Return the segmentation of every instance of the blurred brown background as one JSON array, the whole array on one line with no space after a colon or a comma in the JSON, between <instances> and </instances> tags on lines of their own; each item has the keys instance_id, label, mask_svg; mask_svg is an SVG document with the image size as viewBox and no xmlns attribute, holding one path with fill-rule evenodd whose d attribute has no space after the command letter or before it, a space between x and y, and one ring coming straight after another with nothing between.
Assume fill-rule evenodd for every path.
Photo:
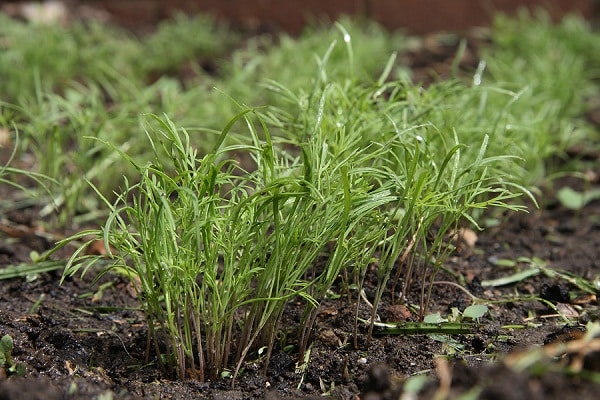
<instances>
[{"instance_id":1,"label":"blurred brown background","mask_svg":"<svg viewBox=\"0 0 600 400\"><path fill-rule=\"evenodd\" d=\"M599 17L600 0L64 0L63 3L70 7L86 6L106 11L115 22L134 27L144 24L152 24L171 15L177 11L192 12L209 12L235 23L252 28L283 29L297 34L307 22L316 18L336 19L340 14L354 14L367 16L379 22L390 29L402 29L411 33L423 33L442 30L457 30L488 24L494 12L513 12L522 7L534 8L541 6L548 10L553 17L557 18L566 13L577 13L589 19ZM21 1L0 1L0 4L15 3L24 3Z\"/></svg>"}]
</instances>

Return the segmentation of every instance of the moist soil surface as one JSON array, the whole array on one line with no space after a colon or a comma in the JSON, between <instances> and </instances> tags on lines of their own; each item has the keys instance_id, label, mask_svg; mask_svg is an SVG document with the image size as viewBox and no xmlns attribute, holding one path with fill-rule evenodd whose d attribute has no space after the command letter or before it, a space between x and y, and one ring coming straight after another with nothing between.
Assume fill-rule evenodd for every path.
<instances>
[{"instance_id":1,"label":"moist soil surface","mask_svg":"<svg viewBox=\"0 0 600 400\"><path fill-rule=\"evenodd\" d=\"M593 202L578 212L565 209L555 199L554 191L547 191L539 208L531 207L529 212L490 215L498 224L477 234L477 242L473 247L464 239L435 280L458 282L473 295L488 302L489 312L468 332L448 334L417 332L406 334L376 331L370 340L367 325L359 320L356 338L354 334L356 292L350 291L350 299L341 285L333 288L341 297L323 302L314 331L308 367L303 374L296 373L297 353L284 346L295 344L294 334L303 305L292 302L281 326L282 345L276 345L267 368L257 354L250 355L233 388L230 378L207 382L172 380L159 370L154 353L146 360L147 326L134 292L125 280L115 275L106 275L92 286L93 270L82 278L70 278L60 284L61 270L46 272L28 277L4 280L0 285L0 333L10 335L14 341L13 359L25 367L25 375L17 376L4 369L0 378L0 399L178 398L250 399L319 398L325 393L340 399L398 399L404 391L407 377L420 374L430 378L416 398L429 399L441 391L453 398L470 390L481 390L479 398L494 399L596 399L600 384L568 372L569 363L576 362L566 357L544 358L536 369L518 370L515 365L534 349L580 340L588 321L597 320L598 303L563 276L550 277L542 273L499 287L482 286L483 282L530 269L532 263L524 262L516 266L505 266L497 260L514 260L519 257L538 258L546 263L547 268L571 273L594 283L600 278L600 202ZM44 233L34 231L31 210L24 209L8 215L3 221L0 251L0 267L29 261L30 252L51 248L52 242ZM467 293L452 284L434 284L429 311L449 315L452 308L463 309L472 302ZM389 304L389 289L377 314L382 322L416 321L417 316L407 306ZM600 353L589 350L585 357L583 370L600 373ZM375 267L368 272L365 294L369 300L375 283ZM362 300L359 317L367 319L370 312L368 304ZM407 297L417 303L420 286L417 282ZM569 180L553 185L556 190L563 186L577 187L581 182Z\"/></svg>"},{"instance_id":2,"label":"moist soil surface","mask_svg":"<svg viewBox=\"0 0 600 400\"><path fill-rule=\"evenodd\" d=\"M290 302L280 328L281 334L268 363L256 353L249 355L233 386L230 377L207 382L174 380L159 369L155 353L146 358L147 326L134 291L124 278L108 274L92 285L96 271L61 282L61 269L0 281L0 335L10 335L13 340L12 360L25 368L22 375L0 367L0 399L132 399L143 398L284 399L321 398L326 394L337 399L404 399L454 398L470 392L484 399L597 399L600 385L592 379L600 373L600 354L594 346L581 345L588 323L598 320L598 303L595 297L587 295L568 274L582 278L599 290L600 281L600 201L592 202L577 212L562 207L555 195L561 187L584 188L583 181L572 178L554 182L538 196L539 208L531 205L529 212L489 213L485 219L496 223L481 232L465 231L442 270L434 278L428 312L447 316L470 305L474 296L488 305L488 312L460 333L428 332L418 327L411 332L386 331L376 327L372 338L368 334L369 303L361 299L355 331L357 291L345 289L341 281L332 289L332 298L323 302L313 331L308 368L297 373L296 331L304 304ZM30 262L31 251L41 252L50 249L59 235L41 231L35 207L13 210L0 217L0 267ZM419 320L413 306L418 304L422 286L416 281L403 302L391 303L392 283L388 286L377 314L380 323L407 323ZM419 54L409 55L408 63L424 57L437 63L439 77L456 49L440 53L425 49ZM542 270L501 286L483 285L498 278L508 277L539 266L543 262ZM367 273L364 298L371 301L377 277L375 265ZM598 154L584 154L592 166L588 172L593 186L598 186ZM416 395L411 390L415 375L428 378ZM521 256L523 261L511 266L502 260L516 260ZM2 198L17 196L3 187ZM556 352L557 346L572 344L568 349ZM537 362L530 368L523 367L534 358ZM546 270L563 272L553 276ZM424 62L421 71L432 66ZM545 356L534 350L545 349Z\"/></svg>"}]
</instances>

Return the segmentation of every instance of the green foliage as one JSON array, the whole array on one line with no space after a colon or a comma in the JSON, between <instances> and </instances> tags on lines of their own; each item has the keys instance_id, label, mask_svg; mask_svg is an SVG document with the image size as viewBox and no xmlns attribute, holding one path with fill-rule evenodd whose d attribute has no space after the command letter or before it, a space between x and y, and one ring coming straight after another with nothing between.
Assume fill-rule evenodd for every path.
<instances>
[{"instance_id":1,"label":"green foliage","mask_svg":"<svg viewBox=\"0 0 600 400\"><path fill-rule=\"evenodd\" d=\"M234 53L229 67L231 76L236 78L231 86L231 90L248 90L253 83L269 80L284 83L288 89L294 93L303 90L310 90L316 81L329 80L341 80L349 78L370 82L381 72L390 54L403 49L405 40L404 36L385 32L382 28L373 22L342 18L335 24L315 24L305 29L297 39L284 34L279 35L275 45L263 37L259 37L249 42L247 47ZM244 93L231 93L237 98ZM271 96L267 99L277 101L276 96Z\"/></svg>"},{"instance_id":2,"label":"green foliage","mask_svg":"<svg viewBox=\"0 0 600 400\"><path fill-rule=\"evenodd\" d=\"M4 335L0 341L0 365L4 366L8 362L12 361L12 357L13 343L12 337L8 335Z\"/></svg>"},{"instance_id":3,"label":"green foliage","mask_svg":"<svg viewBox=\"0 0 600 400\"><path fill-rule=\"evenodd\" d=\"M19 278L28 278L34 277L43 272L58 271L62 271L65 265L65 261L56 261L48 260L38 263L33 260L36 263L30 264L26 264L24 263L16 265L6 266L0 269L0 280Z\"/></svg>"},{"instance_id":4,"label":"green foliage","mask_svg":"<svg viewBox=\"0 0 600 400\"><path fill-rule=\"evenodd\" d=\"M57 206L60 211L58 223L65 224L77 215L80 224L103 213L83 177L94 182L104 194L110 195L120 177L132 173L131 167L125 162L114 164L117 160L106 147L100 146L93 138L120 144L121 149L138 159L145 159L151 151L143 140L138 139L140 113L153 113L169 112L174 118L184 114L181 120L190 126L201 125L214 128L228 119L211 110L195 115L195 104L208 103L207 86L196 86L186 91L176 79L164 77L151 84L146 83L157 78L152 74L171 72L185 61L218 56L230 49L236 38L216 25L209 17L187 18L182 16L161 25L156 33L140 40L116 28L91 21L84 23L75 22L71 27L28 24L0 15L0 37L5 48L0 54L0 80L5 81L0 102L3 125L15 124L22 131L22 140L17 155L31 151L40 163L38 172L56 180L51 188L56 200L42 211L43 216L52 213Z\"/></svg>"},{"instance_id":5,"label":"green foliage","mask_svg":"<svg viewBox=\"0 0 600 400\"><path fill-rule=\"evenodd\" d=\"M468 307L463 311L462 316L464 318L468 318L473 320L477 320L482 317L488 312L488 308L486 305L480 304L475 304Z\"/></svg>"},{"instance_id":6,"label":"green foliage","mask_svg":"<svg viewBox=\"0 0 600 400\"><path fill-rule=\"evenodd\" d=\"M18 130L15 130L14 139L16 143L15 147L11 151L4 165L0 165L0 184L4 184L9 185L26 192L29 190L25 185L25 181L29 180L44 190L48 191L46 184L53 182L50 178L42 174L18 168L12 167L10 165L13 161L17 152L16 150L18 146L19 138ZM17 178L18 177L22 178L20 182ZM0 146L0 150L4 147Z\"/></svg>"},{"instance_id":7,"label":"green foliage","mask_svg":"<svg viewBox=\"0 0 600 400\"><path fill-rule=\"evenodd\" d=\"M95 232L113 252L114 268L139 281L139 288L152 335L156 341L164 334L167 345L166 367L183 378L187 367L196 372L195 360L199 360L198 379L215 378L228 366L229 357L236 348L237 371L249 350L255 345L272 347L280 318L288 299L299 296L307 300L308 310L312 310L343 268L365 260L364 252L372 252L374 235L356 235L371 225L381 203L372 202L366 180L346 166L327 166L330 155L320 150L314 155L309 148L304 153L322 167L314 171L281 156L274 149L267 129L262 140L247 113L252 110L244 110L237 117L245 120L254 142L252 146L218 147L198 160L186 132L180 133L168 119L156 120L161 128L157 142L152 131L147 134L156 152L154 161L144 166L136 165L142 180L134 186L125 181L124 191L113 204L108 203L111 213L103 229ZM233 150L240 156L247 155L257 163L257 169L249 174L240 170L226 154ZM88 266L99 261L98 257L79 256L85 245L70 260L65 273L74 274L86 261ZM316 272L317 259L330 243L334 250L324 271ZM234 331L242 314L243 332ZM221 143L229 132L231 124L222 132ZM164 168L173 164L174 172Z\"/></svg>"},{"instance_id":8,"label":"green foliage","mask_svg":"<svg viewBox=\"0 0 600 400\"><path fill-rule=\"evenodd\" d=\"M2 97L4 101L13 102L20 98L32 96L38 88L47 91L59 90L74 79L83 79L98 82L103 82L110 78L111 71L117 71L131 78L136 60L141 54L134 41L122 31L94 22L84 25L78 22L68 29L56 24L29 24L12 19L0 13L0 36L3 48L0 54L0 80L4 81ZM43 86L39 88L35 86L41 82Z\"/></svg>"},{"instance_id":9,"label":"green foliage","mask_svg":"<svg viewBox=\"0 0 600 400\"><path fill-rule=\"evenodd\" d=\"M153 340L167 343L166 367L183 378L186 370L196 371L200 379L219 377L235 350L234 377L251 349L266 346L270 354L286 302L292 297L306 300L300 344L300 351L305 350L318 305L344 270L355 270L358 282L370 261L379 263L379 281L373 307L374 314L394 266L403 253L411 256L402 262L408 276L415 276L424 283L433 277L451 250L444 239L464 219L475 222L471 212L492 206L520 209L505 202L519 195L521 188L511 183L500 168L494 168L515 159L499 155L486 157L488 138L479 143L460 143L456 131L451 141L444 138L441 131L430 124L416 125L410 118L412 108L405 100L408 89L403 82L364 85L348 79L317 82L312 92L295 94L280 84L270 83L295 107L286 109L271 107L264 111L243 109L220 134L211 153L199 157L188 132L178 130L170 120L154 118L147 133L155 158L142 166L125 152L119 152L139 173L140 181L132 186L127 179L114 204L104 199L111 212L103 229L94 233L104 239L106 249L113 249L114 267L138 281ZM252 143L226 146L227 138L240 120L244 122ZM80 256L85 244L70 261L65 274L75 274L87 261L90 266L101 258ZM251 160L253 166L243 171L233 160ZM268 125L276 126L280 136L272 137ZM323 267L317 262L322 255L328 256ZM405 296L410 290L410 279L403 288ZM421 306L426 311L427 297L421 297ZM461 151L475 144L477 152ZM432 242L428 237L432 231L437 233ZM393 96L380 96L387 89ZM241 332L234 328L241 322Z\"/></svg>"},{"instance_id":10,"label":"green foliage","mask_svg":"<svg viewBox=\"0 0 600 400\"><path fill-rule=\"evenodd\" d=\"M424 323L429 324L451 324L447 327L452 327L456 323L461 323L465 322L465 319L470 320L477 321L488 312L488 307L484 304L473 304L465 308L461 313L457 308L452 308L452 315L443 318L439 312L427 315L423 319Z\"/></svg>"},{"instance_id":11,"label":"green foliage","mask_svg":"<svg viewBox=\"0 0 600 400\"><path fill-rule=\"evenodd\" d=\"M588 204L589 202L600 199L600 189L591 189L579 192L569 187L564 187L559 190L557 194L557 198L563 206L569 209L574 210L580 210Z\"/></svg>"},{"instance_id":12,"label":"green foliage","mask_svg":"<svg viewBox=\"0 0 600 400\"><path fill-rule=\"evenodd\" d=\"M478 227L479 217L487 207L524 210L518 198L545 177L547 159L562 155L568 146L591 137L586 127L574 119L586 109L582 99L598 69L598 61L587 48L598 49L597 36L570 18L554 29L545 19L497 20L490 47L470 83L456 79L420 87L405 79L394 53L403 49L405 39L368 22L344 20L332 27L313 26L296 39L282 34L274 39L254 38L233 52L214 75L205 74L198 61L226 56L237 40L208 18L181 16L160 26L156 33L141 39L92 23L69 28L30 26L0 17L0 37L7 51L0 53L0 79L10 83L2 97L0 127L17 126L23 135L14 155L33 153L40 172L53 178L46 212L61 208L59 223L76 225L105 215L102 227L77 233L59 244L59 248L75 240L85 241L68 262L65 277L100 265L100 275L112 270L128 276L139 292L158 362L173 376L215 379L230 369L235 377L249 353L265 347L269 358L286 304L292 299L306 304L298 334L301 360L307 348L320 303L341 276L361 291L369 265L377 267L377 284L372 300L371 331L384 293L391 286L393 298L417 303L424 318L435 276L454 249L451 240L461 223ZM85 255L85 249L96 239L103 239L109 258ZM478 319L485 313L484 305L468 308L460 317ZM16 169L0 168L0 181L11 181ZM178 76L185 65L195 66L192 76ZM508 278L510 283L528 277L518 274ZM427 324L411 326L418 329L440 329ZM423 289L414 299L415 282ZM32 38L39 35L45 41L42 46Z\"/></svg>"},{"instance_id":13,"label":"green foliage","mask_svg":"<svg viewBox=\"0 0 600 400\"><path fill-rule=\"evenodd\" d=\"M157 30L143 41L144 56L140 57L142 73L175 72L184 65L200 67L196 62L211 59L213 60L226 54L238 39L232 31L217 23L214 19L206 15L190 16L183 14L177 14L171 19L160 23Z\"/></svg>"},{"instance_id":14,"label":"green foliage","mask_svg":"<svg viewBox=\"0 0 600 400\"><path fill-rule=\"evenodd\" d=\"M15 362L12 356L13 346L13 338L9 335L4 335L0 340L0 367L6 368L8 375L22 376L26 373L24 364Z\"/></svg>"},{"instance_id":15,"label":"green foliage","mask_svg":"<svg viewBox=\"0 0 600 400\"><path fill-rule=\"evenodd\" d=\"M548 14L539 10L534 16L524 11L517 18L500 15L496 18L492 32L493 45L484 50L483 57L486 63L487 76L499 86L518 93L518 98L504 118L506 122L505 140L510 141L516 155L523 157L530 182L534 183L540 180L556 168L547 161L552 157L563 157L566 148L598 136L581 120L574 119L585 112L587 98L593 93L598 93L598 85L593 83L600 75L600 65L597 55L600 51L600 42L596 33L582 20L573 16L566 17L557 24L552 23Z\"/></svg>"}]
</instances>

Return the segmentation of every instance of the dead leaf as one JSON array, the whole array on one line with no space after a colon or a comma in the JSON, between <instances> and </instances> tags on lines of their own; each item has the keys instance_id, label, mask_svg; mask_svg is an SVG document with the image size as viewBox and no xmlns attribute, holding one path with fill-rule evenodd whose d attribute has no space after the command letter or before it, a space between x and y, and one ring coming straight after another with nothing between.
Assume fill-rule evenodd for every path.
<instances>
[{"instance_id":1,"label":"dead leaf","mask_svg":"<svg viewBox=\"0 0 600 400\"><path fill-rule=\"evenodd\" d=\"M89 255L107 255L108 253L107 249L106 248L102 239L98 239L94 241L87 247L86 254ZM114 252L112 248L111 247L111 252Z\"/></svg>"},{"instance_id":2,"label":"dead leaf","mask_svg":"<svg viewBox=\"0 0 600 400\"><path fill-rule=\"evenodd\" d=\"M74 375L75 371L72 366L70 361L69 360L65 360L64 364L65 368L68 372L69 377L70 376Z\"/></svg>"},{"instance_id":3,"label":"dead leaf","mask_svg":"<svg viewBox=\"0 0 600 400\"><path fill-rule=\"evenodd\" d=\"M318 333L318 337L323 343L333 347L341 347L342 343L339 337L337 336L333 330L328 329L324 330L323 330Z\"/></svg>"},{"instance_id":4,"label":"dead leaf","mask_svg":"<svg viewBox=\"0 0 600 400\"><path fill-rule=\"evenodd\" d=\"M337 315L339 311L338 310L336 307L331 307L327 308L324 308L319 311L319 315L322 316L333 316Z\"/></svg>"},{"instance_id":5,"label":"dead leaf","mask_svg":"<svg viewBox=\"0 0 600 400\"><path fill-rule=\"evenodd\" d=\"M439 379L439 386L434 397L436 399L443 399L448 398L452 382L452 370L446 358L442 357L437 357L434 359L435 369Z\"/></svg>"},{"instance_id":6,"label":"dead leaf","mask_svg":"<svg viewBox=\"0 0 600 400\"><path fill-rule=\"evenodd\" d=\"M132 280L128 281L126 285L122 284L117 285L117 289L123 289L133 298L137 298L141 290L141 282L139 276L134 276Z\"/></svg>"},{"instance_id":7,"label":"dead leaf","mask_svg":"<svg viewBox=\"0 0 600 400\"><path fill-rule=\"evenodd\" d=\"M577 297L571 301L572 304L579 305L585 305L596 302L598 300L597 299L596 295L592 294L585 294L587 295L582 295Z\"/></svg>"},{"instance_id":8,"label":"dead leaf","mask_svg":"<svg viewBox=\"0 0 600 400\"><path fill-rule=\"evenodd\" d=\"M10 134L9 130L6 128L0 128L0 148L3 147L9 147L11 143Z\"/></svg>"},{"instance_id":9,"label":"dead leaf","mask_svg":"<svg viewBox=\"0 0 600 400\"><path fill-rule=\"evenodd\" d=\"M457 230L457 236L459 243L462 243L467 246L471 249L475 247L476 243L478 240L478 235L472 229L463 227Z\"/></svg>"},{"instance_id":10,"label":"dead leaf","mask_svg":"<svg viewBox=\"0 0 600 400\"><path fill-rule=\"evenodd\" d=\"M405 321L411 317L411 311L405 305L401 305L391 305L383 309L383 314L387 322L398 322Z\"/></svg>"},{"instance_id":11,"label":"dead leaf","mask_svg":"<svg viewBox=\"0 0 600 400\"><path fill-rule=\"evenodd\" d=\"M573 319L578 317L579 313L576 311L572 305L563 303L559 303L556 305L556 309L565 317L569 319Z\"/></svg>"}]
</instances>

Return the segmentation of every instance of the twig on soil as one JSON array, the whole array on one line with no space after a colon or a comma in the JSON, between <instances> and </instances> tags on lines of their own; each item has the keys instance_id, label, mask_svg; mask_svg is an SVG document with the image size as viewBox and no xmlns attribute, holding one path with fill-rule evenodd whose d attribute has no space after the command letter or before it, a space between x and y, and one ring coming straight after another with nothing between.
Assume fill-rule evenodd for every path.
<instances>
[{"instance_id":1,"label":"twig on soil","mask_svg":"<svg viewBox=\"0 0 600 400\"><path fill-rule=\"evenodd\" d=\"M458 323L435 323L413 322L389 323L376 323L373 325L378 328L373 333L374 336L392 335L410 335L435 333L440 334L469 334L474 332L479 324L462 322ZM365 323L370 324L370 321L359 319Z\"/></svg>"},{"instance_id":2,"label":"twig on soil","mask_svg":"<svg viewBox=\"0 0 600 400\"><path fill-rule=\"evenodd\" d=\"M437 374L439 379L439 386L433 398L435 400L440 400L447 399L450 392L451 385L452 381L452 371L448 364L446 358L442 357L437 357L434 361L436 369Z\"/></svg>"}]
</instances>

